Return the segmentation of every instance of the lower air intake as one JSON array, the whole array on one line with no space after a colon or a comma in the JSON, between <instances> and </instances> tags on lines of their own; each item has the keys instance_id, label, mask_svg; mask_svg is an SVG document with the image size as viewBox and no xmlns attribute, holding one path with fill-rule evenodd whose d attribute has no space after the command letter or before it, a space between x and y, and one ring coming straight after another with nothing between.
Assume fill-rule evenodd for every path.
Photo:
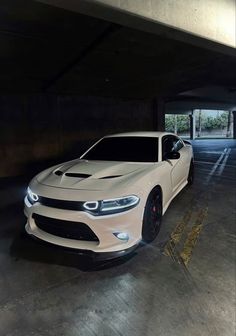
<instances>
[{"instance_id":1,"label":"lower air intake","mask_svg":"<svg viewBox=\"0 0 236 336\"><path fill-rule=\"evenodd\" d=\"M69 221L62 220L51 218L36 214L33 214L33 218L37 227L43 231L44 231L55 236L70 239L86 241L94 241L99 242L98 238L92 230L84 223Z\"/></svg>"}]
</instances>

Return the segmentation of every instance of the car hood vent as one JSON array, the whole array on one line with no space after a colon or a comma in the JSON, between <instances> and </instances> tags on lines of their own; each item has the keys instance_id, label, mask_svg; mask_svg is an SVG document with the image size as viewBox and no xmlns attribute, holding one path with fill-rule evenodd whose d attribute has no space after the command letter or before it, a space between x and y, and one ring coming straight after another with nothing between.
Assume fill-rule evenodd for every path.
<instances>
[{"instance_id":1,"label":"car hood vent","mask_svg":"<svg viewBox=\"0 0 236 336\"><path fill-rule=\"evenodd\" d=\"M59 176L63 175L63 172L59 170L57 170L56 172L55 170L55 175Z\"/></svg>"},{"instance_id":2,"label":"car hood vent","mask_svg":"<svg viewBox=\"0 0 236 336\"><path fill-rule=\"evenodd\" d=\"M114 175L112 176L108 176L100 177L100 179L109 179L121 177L123 175Z\"/></svg>"},{"instance_id":3,"label":"car hood vent","mask_svg":"<svg viewBox=\"0 0 236 336\"><path fill-rule=\"evenodd\" d=\"M92 175L80 173L65 173L65 176L70 177L83 178L87 178L91 176Z\"/></svg>"},{"instance_id":4,"label":"car hood vent","mask_svg":"<svg viewBox=\"0 0 236 336\"><path fill-rule=\"evenodd\" d=\"M39 183L47 186L67 189L97 191L108 190L113 187L117 186L121 183L125 183L129 181L129 173L131 178L135 180L135 176L153 167L157 167L154 164L138 163L107 161L97 161L95 160L87 161L79 159L63 163L59 166L53 167L40 173L36 178Z\"/></svg>"}]
</instances>

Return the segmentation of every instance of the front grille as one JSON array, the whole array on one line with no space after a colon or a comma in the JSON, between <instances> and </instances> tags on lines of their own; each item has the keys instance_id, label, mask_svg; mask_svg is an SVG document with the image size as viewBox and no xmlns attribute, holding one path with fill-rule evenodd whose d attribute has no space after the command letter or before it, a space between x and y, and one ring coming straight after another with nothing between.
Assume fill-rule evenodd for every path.
<instances>
[{"instance_id":1,"label":"front grille","mask_svg":"<svg viewBox=\"0 0 236 336\"><path fill-rule=\"evenodd\" d=\"M90 241L94 241L98 242L99 240L98 238L92 230L84 223L69 221L61 220L47 217L33 213L33 218L37 227L43 231L44 231L48 233L59 237L77 240Z\"/></svg>"},{"instance_id":2,"label":"front grille","mask_svg":"<svg viewBox=\"0 0 236 336\"><path fill-rule=\"evenodd\" d=\"M73 201L54 199L48 198L40 196L39 199L39 203L45 206L51 207L54 208L70 210L82 211L86 211L85 210L83 206L84 202L78 201Z\"/></svg>"},{"instance_id":3,"label":"front grille","mask_svg":"<svg viewBox=\"0 0 236 336\"><path fill-rule=\"evenodd\" d=\"M39 196L39 198L37 202L40 203L40 204L48 207L60 209L67 210L81 211L92 214L94 216L104 215L105 214L98 212L100 211L90 211L84 208L84 206L83 206L85 202L79 201L71 201L65 200L53 199L45 197ZM36 202L32 202L28 196L28 200L32 205Z\"/></svg>"}]
</instances>

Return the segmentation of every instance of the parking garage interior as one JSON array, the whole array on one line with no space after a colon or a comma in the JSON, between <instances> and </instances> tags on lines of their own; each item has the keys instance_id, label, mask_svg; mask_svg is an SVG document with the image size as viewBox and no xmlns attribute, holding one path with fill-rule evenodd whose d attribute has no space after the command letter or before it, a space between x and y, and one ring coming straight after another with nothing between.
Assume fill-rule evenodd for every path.
<instances>
[{"instance_id":1,"label":"parking garage interior","mask_svg":"<svg viewBox=\"0 0 236 336\"><path fill-rule=\"evenodd\" d=\"M0 193L0 334L5 336L46 335L96 335L225 336L234 336L236 329L235 305L236 291L235 281L236 137L236 71L235 2L230 0L214 1L131 1L13 0L0 2ZM89 146L105 135L133 131L166 131L177 133L190 141L194 149L195 175L194 185L185 188L172 202L163 219L161 231L154 242L141 245L127 257L97 263L87 256L40 243L27 236L24 229L26 222L23 212L23 201L29 181L39 172L55 164L78 158ZM220 124L215 126L215 134L201 123L199 113L210 113L226 114L224 127ZM181 133L177 120L180 115L186 117L188 127ZM167 129L167 116L177 121ZM194 24L190 25L187 16L192 16Z\"/></svg>"}]
</instances>

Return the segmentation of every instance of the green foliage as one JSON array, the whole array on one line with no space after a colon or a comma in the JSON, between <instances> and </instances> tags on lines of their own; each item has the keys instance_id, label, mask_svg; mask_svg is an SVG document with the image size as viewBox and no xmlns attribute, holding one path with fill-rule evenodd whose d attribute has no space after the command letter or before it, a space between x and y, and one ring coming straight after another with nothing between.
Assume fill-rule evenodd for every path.
<instances>
[{"instance_id":1,"label":"green foliage","mask_svg":"<svg viewBox=\"0 0 236 336\"><path fill-rule=\"evenodd\" d=\"M226 127L227 127L228 117L228 112L219 113L216 117L203 115L205 114L203 112L201 115L201 128L202 130L207 129L205 130L218 129L222 129ZM189 123L189 115L177 115L177 129L178 133L186 132L189 131L190 126ZM174 132L175 128L175 115L170 115L170 114L165 116L165 127L166 131L170 132ZM199 113L196 113L196 128L198 131L199 125Z\"/></svg>"},{"instance_id":2,"label":"green foliage","mask_svg":"<svg viewBox=\"0 0 236 336\"><path fill-rule=\"evenodd\" d=\"M168 132L174 132L174 115L166 115L165 118L165 130Z\"/></svg>"},{"instance_id":3,"label":"green foliage","mask_svg":"<svg viewBox=\"0 0 236 336\"><path fill-rule=\"evenodd\" d=\"M227 127L228 118L228 114L226 111L215 117L211 116L206 116L203 114L201 114L201 126L202 130L205 129L209 130L214 129L222 129L226 127ZM197 114L196 117L196 127L198 130L199 126L199 114Z\"/></svg>"},{"instance_id":4,"label":"green foliage","mask_svg":"<svg viewBox=\"0 0 236 336\"><path fill-rule=\"evenodd\" d=\"M177 129L179 133L188 131L189 129L189 116L187 115L177 115ZM165 127L166 131L170 132L174 132L175 128L175 115L166 115L165 118Z\"/></svg>"},{"instance_id":5,"label":"green foliage","mask_svg":"<svg viewBox=\"0 0 236 336\"><path fill-rule=\"evenodd\" d=\"M190 127L189 122L190 124L190 120L188 115L178 115L177 118L177 128L179 133L183 132L188 131Z\"/></svg>"}]
</instances>

